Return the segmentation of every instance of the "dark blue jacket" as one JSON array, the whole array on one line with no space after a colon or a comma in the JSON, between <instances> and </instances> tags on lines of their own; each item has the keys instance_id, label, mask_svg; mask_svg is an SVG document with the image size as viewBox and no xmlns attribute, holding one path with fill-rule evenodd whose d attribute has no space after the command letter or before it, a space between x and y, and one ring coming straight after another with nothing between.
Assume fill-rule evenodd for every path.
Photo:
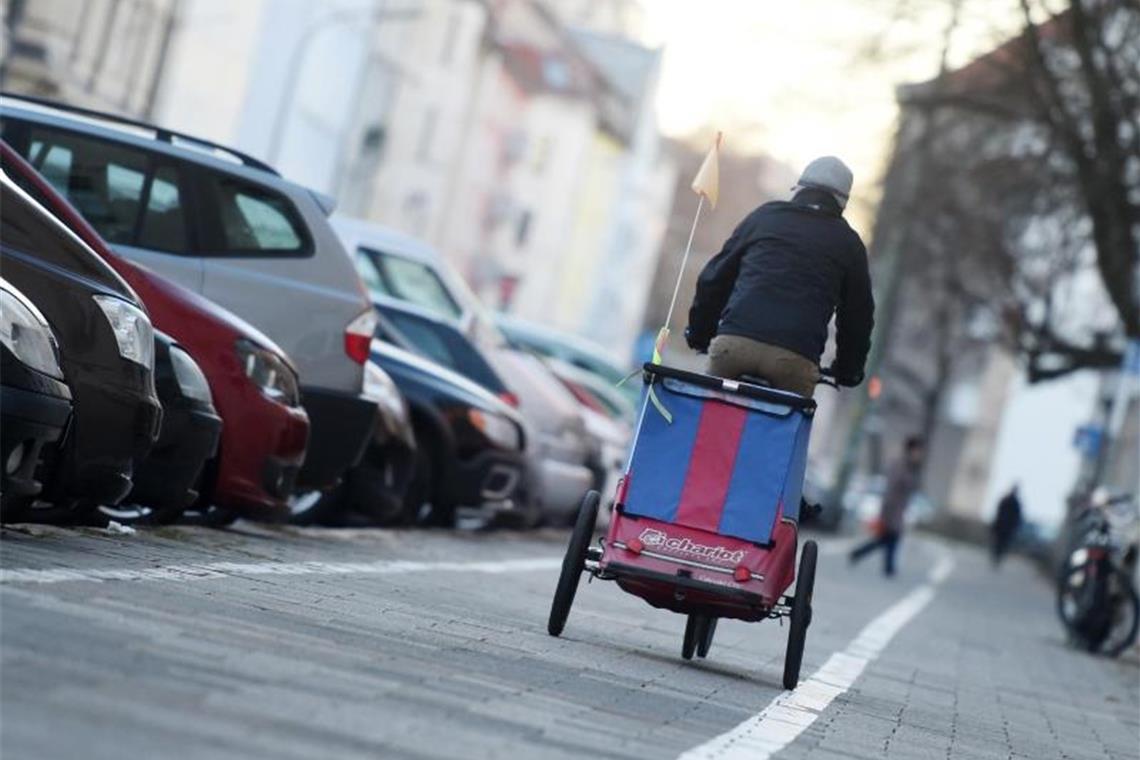
<instances>
[{"instance_id":1,"label":"dark blue jacket","mask_svg":"<svg viewBox=\"0 0 1140 760\"><path fill-rule=\"evenodd\" d=\"M824 351L832 314L836 317L837 335L836 376L848 379L861 379L870 343L874 308L866 251L857 233L847 224L831 194L805 189L789 202L769 202L754 210L736 229L723 248L701 271L689 317L689 345L704 349L716 334L738 335L786 348L818 363Z\"/></svg>"}]
</instances>

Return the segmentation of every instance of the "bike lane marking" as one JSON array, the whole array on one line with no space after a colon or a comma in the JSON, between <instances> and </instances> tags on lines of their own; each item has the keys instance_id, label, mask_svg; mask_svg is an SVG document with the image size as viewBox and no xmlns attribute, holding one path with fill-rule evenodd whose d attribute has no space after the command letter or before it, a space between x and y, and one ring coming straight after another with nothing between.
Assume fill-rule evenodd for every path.
<instances>
[{"instance_id":1,"label":"bike lane marking","mask_svg":"<svg viewBox=\"0 0 1140 760\"><path fill-rule=\"evenodd\" d=\"M937 587L952 573L954 562L948 551L943 550L926 581L867 624L844 650L833 653L821 668L792 691L785 691L773 699L761 712L727 732L681 754L677 760L765 760L791 743L817 719L834 699L848 690L871 662L878 658L895 635L933 600Z\"/></svg>"},{"instance_id":2,"label":"bike lane marking","mask_svg":"<svg viewBox=\"0 0 1140 760\"><path fill-rule=\"evenodd\" d=\"M159 581L187 582L232 577L271 576L394 575L425 572L466 572L492 574L520 571L558 569L562 563L562 557L543 557L526 559L464 562L430 562L393 560L366 562L322 562L318 561L245 563L227 562L192 563L144 568L106 569L93 568L87 569L62 568L40 569L0 569L0 585L21 584L52 584L70 582Z\"/></svg>"}]
</instances>

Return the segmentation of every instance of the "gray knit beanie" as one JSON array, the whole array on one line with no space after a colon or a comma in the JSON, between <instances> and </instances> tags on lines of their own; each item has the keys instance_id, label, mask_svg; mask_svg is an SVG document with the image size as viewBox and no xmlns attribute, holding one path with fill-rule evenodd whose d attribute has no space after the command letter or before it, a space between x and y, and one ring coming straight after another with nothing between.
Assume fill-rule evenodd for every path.
<instances>
[{"instance_id":1,"label":"gray knit beanie","mask_svg":"<svg viewBox=\"0 0 1140 760\"><path fill-rule=\"evenodd\" d=\"M824 156L811 161L804 170L793 191L798 191L805 188L819 189L831 193L835 198L841 209L845 208L853 183L853 175L851 171L839 158L832 156Z\"/></svg>"}]
</instances>

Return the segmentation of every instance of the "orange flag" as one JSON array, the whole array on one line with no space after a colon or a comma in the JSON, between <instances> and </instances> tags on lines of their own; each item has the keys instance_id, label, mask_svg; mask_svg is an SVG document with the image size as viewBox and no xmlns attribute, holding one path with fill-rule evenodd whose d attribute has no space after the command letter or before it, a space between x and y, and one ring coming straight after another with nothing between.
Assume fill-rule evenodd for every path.
<instances>
[{"instance_id":1,"label":"orange flag","mask_svg":"<svg viewBox=\"0 0 1140 760\"><path fill-rule=\"evenodd\" d=\"M718 131L715 142L708 152L693 181L691 187L694 192L705 197L714 209L717 203L719 192L719 150L722 139L722 133Z\"/></svg>"}]
</instances>

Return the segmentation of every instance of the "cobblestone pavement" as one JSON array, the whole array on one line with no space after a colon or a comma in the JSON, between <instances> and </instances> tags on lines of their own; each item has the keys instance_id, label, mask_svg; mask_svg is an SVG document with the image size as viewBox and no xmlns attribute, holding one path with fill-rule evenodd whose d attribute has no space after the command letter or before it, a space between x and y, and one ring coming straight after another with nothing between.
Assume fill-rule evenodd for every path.
<instances>
[{"instance_id":1,"label":"cobblestone pavement","mask_svg":"<svg viewBox=\"0 0 1140 760\"><path fill-rule=\"evenodd\" d=\"M227 532L181 526L116 536L101 531L17 526L0 535L0 755L6 760L29 758L675 758L748 721L778 697L786 627L722 622L708 660L685 664L679 657L683 618L651 608L608 583L583 584L562 639L547 637L544 625L566 535L265 528L241 524ZM1013 562L995 574L978 552L907 539L901 577L886 582L870 562L848 569L845 539L824 539L804 678L854 642L866 626L924 583L939 556L952 555L955 568L874 659L774 756L781 758L1027 758L1140 758L1140 670L1135 657L1109 662L1066 649L1053 614L1051 593L1028 566ZM761 720L759 732L781 728Z\"/></svg>"}]
</instances>

